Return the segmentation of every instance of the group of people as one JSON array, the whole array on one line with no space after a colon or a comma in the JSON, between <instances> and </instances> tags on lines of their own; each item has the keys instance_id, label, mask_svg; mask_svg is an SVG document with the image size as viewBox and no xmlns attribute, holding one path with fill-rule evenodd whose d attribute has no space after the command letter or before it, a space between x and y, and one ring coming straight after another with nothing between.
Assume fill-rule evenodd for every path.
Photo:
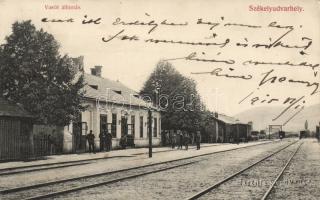
<instances>
[{"instance_id":1,"label":"group of people","mask_svg":"<svg viewBox=\"0 0 320 200\"><path fill-rule=\"evenodd\" d=\"M107 130L103 130L99 135L100 143L100 151L111 151L112 143L112 135ZM95 152L95 144L94 139L95 141L95 136L92 131L91 129L89 133L86 137L89 145L89 153L93 152L94 154Z\"/></svg>"},{"instance_id":2,"label":"group of people","mask_svg":"<svg viewBox=\"0 0 320 200\"><path fill-rule=\"evenodd\" d=\"M111 151L112 143L112 136L110 132L109 132L105 129L99 134L100 142L100 151Z\"/></svg>"},{"instance_id":3,"label":"group of people","mask_svg":"<svg viewBox=\"0 0 320 200\"><path fill-rule=\"evenodd\" d=\"M187 131L180 131L180 130L175 133L167 134L168 138L166 141L168 141L172 148L173 149L177 146L178 149L182 149L184 145L186 150L188 150L189 144L195 142L196 144L196 149L199 150L200 148L201 139L201 135L200 131L198 131L194 134L190 135ZM107 130L103 130L99 135L100 141L100 151L110 151L112 146L112 135ZM93 152L94 154L95 152L95 136L92 131L91 129L89 133L86 137L89 145L89 153ZM127 142L127 137L121 137L120 144L120 146L124 149L126 148Z\"/></svg>"},{"instance_id":4,"label":"group of people","mask_svg":"<svg viewBox=\"0 0 320 200\"><path fill-rule=\"evenodd\" d=\"M119 146L120 145L122 149L126 149L127 144L128 140L127 135L123 135L123 137L122 135L119 142Z\"/></svg>"},{"instance_id":5,"label":"group of people","mask_svg":"<svg viewBox=\"0 0 320 200\"><path fill-rule=\"evenodd\" d=\"M187 151L188 149L189 144L195 142L197 147L196 149L199 150L200 148L201 138L201 134L198 130L194 136L193 134L191 138L190 134L186 131L177 131L177 133L173 133L169 134L168 132L168 141L171 146L172 150L173 149L177 146L178 149L182 149L183 145L184 146Z\"/></svg>"}]
</instances>

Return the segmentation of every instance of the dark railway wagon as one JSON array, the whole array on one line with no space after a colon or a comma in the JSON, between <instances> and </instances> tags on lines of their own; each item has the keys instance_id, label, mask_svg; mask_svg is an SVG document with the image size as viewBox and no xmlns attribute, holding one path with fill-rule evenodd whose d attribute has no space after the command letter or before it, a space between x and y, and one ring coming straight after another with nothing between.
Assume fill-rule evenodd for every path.
<instances>
[{"instance_id":1,"label":"dark railway wagon","mask_svg":"<svg viewBox=\"0 0 320 200\"><path fill-rule=\"evenodd\" d=\"M285 131L279 131L279 138L281 139L285 138Z\"/></svg>"},{"instance_id":2,"label":"dark railway wagon","mask_svg":"<svg viewBox=\"0 0 320 200\"><path fill-rule=\"evenodd\" d=\"M246 124L236 123L238 124L235 124L231 125L232 129L232 134L230 136L234 142L247 142L250 137L251 129L250 125Z\"/></svg>"},{"instance_id":3,"label":"dark railway wagon","mask_svg":"<svg viewBox=\"0 0 320 200\"><path fill-rule=\"evenodd\" d=\"M307 131L300 131L299 139L300 138L301 139L302 138L306 138L308 135Z\"/></svg>"}]
</instances>

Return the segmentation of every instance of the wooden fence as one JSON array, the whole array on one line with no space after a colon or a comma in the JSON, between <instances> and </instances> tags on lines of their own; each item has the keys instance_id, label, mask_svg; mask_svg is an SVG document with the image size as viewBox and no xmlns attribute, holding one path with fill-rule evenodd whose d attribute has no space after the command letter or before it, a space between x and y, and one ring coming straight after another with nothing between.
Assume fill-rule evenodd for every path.
<instances>
[{"instance_id":1,"label":"wooden fence","mask_svg":"<svg viewBox=\"0 0 320 200\"><path fill-rule=\"evenodd\" d=\"M30 158L33 154L32 143L33 143L32 138L32 134L31 132L32 126L29 122L22 119L16 118L2 117L0 120L0 161L7 160L22 160Z\"/></svg>"},{"instance_id":2,"label":"wooden fence","mask_svg":"<svg viewBox=\"0 0 320 200\"><path fill-rule=\"evenodd\" d=\"M51 127L40 125L33 125L28 122L18 118L6 118L2 117L0 120L0 161L21 160L27 160L36 159L44 156L62 153L63 141L63 136L61 132L61 128L53 126ZM49 134L52 134L52 130L56 131L54 136Z\"/></svg>"},{"instance_id":3,"label":"wooden fence","mask_svg":"<svg viewBox=\"0 0 320 200\"><path fill-rule=\"evenodd\" d=\"M3 118L0 121L0 160L18 159L20 156L20 149L22 141L20 135L20 121L18 120L10 120Z\"/></svg>"}]
</instances>

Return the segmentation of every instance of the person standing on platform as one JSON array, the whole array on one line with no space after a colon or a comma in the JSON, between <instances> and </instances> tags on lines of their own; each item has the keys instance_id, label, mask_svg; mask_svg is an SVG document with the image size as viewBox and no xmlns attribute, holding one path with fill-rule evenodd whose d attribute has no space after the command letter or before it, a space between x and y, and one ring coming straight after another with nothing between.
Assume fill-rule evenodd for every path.
<instances>
[{"instance_id":1,"label":"person standing on platform","mask_svg":"<svg viewBox=\"0 0 320 200\"><path fill-rule=\"evenodd\" d=\"M53 136L54 134L55 136L55 130L52 130L52 134L49 134L48 137L49 151L50 155L53 155L55 152L55 142Z\"/></svg>"},{"instance_id":2,"label":"person standing on platform","mask_svg":"<svg viewBox=\"0 0 320 200\"><path fill-rule=\"evenodd\" d=\"M107 141L107 149L105 150L110 151L111 151L112 145L112 137L111 133L107 131L107 137L106 135Z\"/></svg>"},{"instance_id":3,"label":"person standing on platform","mask_svg":"<svg viewBox=\"0 0 320 200\"><path fill-rule=\"evenodd\" d=\"M176 144L176 136L177 138L176 133L172 132L174 133L170 133L171 141L171 145L172 149L174 149Z\"/></svg>"},{"instance_id":4,"label":"person standing on platform","mask_svg":"<svg viewBox=\"0 0 320 200\"><path fill-rule=\"evenodd\" d=\"M180 133L178 130L175 135L176 143L177 149L179 149L180 141Z\"/></svg>"},{"instance_id":5,"label":"person standing on platform","mask_svg":"<svg viewBox=\"0 0 320 200\"><path fill-rule=\"evenodd\" d=\"M188 150L188 145L190 141L190 138L188 133L186 131L184 134L184 141L185 149Z\"/></svg>"},{"instance_id":6,"label":"person standing on platform","mask_svg":"<svg viewBox=\"0 0 320 200\"><path fill-rule=\"evenodd\" d=\"M107 131L105 128L103 132L104 140L104 151L107 151L108 145L108 136Z\"/></svg>"},{"instance_id":7,"label":"person standing on platform","mask_svg":"<svg viewBox=\"0 0 320 200\"><path fill-rule=\"evenodd\" d=\"M183 135L181 131L179 131L178 138L179 138L178 149L182 149L183 143Z\"/></svg>"},{"instance_id":8,"label":"person standing on platform","mask_svg":"<svg viewBox=\"0 0 320 200\"><path fill-rule=\"evenodd\" d=\"M201 136L201 135L200 131L197 131L196 138L197 151L198 150L200 150Z\"/></svg>"},{"instance_id":9,"label":"person standing on platform","mask_svg":"<svg viewBox=\"0 0 320 200\"><path fill-rule=\"evenodd\" d=\"M162 130L161 135L161 142L162 146L166 146L167 142L167 140L165 139L167 139L166 135L166 131Z\"/></svg>"},{"instance_id":10,"label":"person standing on platform","mask_svg":"<svg viewBox=\"0 0 320 200\"><path fill-rule=\"evenodd\" d=\"M105 129L101 131L99 135L100 143L100 152L104 151L105 147L105 142L106 144L105 139L106 141L105 133Z\"/></svg>"},{"instance_id":11,"label":"person standing on platform","mask_svg":"<svg viewBox=\"0 0 320 200\"><path fill-rule=\"evenodd\" d=\"M95 152L95 146L94 141L95 137L93 133L92 134L92 130L90 130L90 132L87 136L87 138L89 146L89 153L93 152L94 154Z\"/></svg>"},{"instance_id":12,"label":"person standing on platform","mask_svg":"<svg viewBox=\"0 0 320 200\"><path fill-rule=\"evenodd\" d=\"M170 132L168 131L166 131L166 136L167 146L170 146L171 145Z\"/></svg>"},{"instance_id":13,"label":"person standing on platform","mask_svg":"<svg viewBox=\"0 0 320 200\"><path fill-rule=\"evenodd\" d=\"M127 135L123 135L120 139L120 142L119 143L122 149L126 149L127 143Z\"/></svg>"}]
</instances>

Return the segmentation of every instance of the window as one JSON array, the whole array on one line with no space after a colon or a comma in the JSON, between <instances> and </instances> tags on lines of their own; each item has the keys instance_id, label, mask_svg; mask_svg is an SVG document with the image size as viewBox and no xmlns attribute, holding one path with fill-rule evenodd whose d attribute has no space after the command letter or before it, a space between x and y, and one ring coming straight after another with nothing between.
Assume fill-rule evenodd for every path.
<instances>
[{"instance_id":1,"label":"window","mask_svg":"<svg viewBox=\"0 0 320 200\"><path fill-rule=\"evenodd\" d=\"M133 116L135 115L131 116L131 133L134 137L135 135L135 116Z\"/></svg>"},{"instance_id":2,"label":"window","mask_svg":"<svg viewBox=\"0 0 320 200\"><path fill-rule=\"evenodd\" d=\"M121 118L121 136L128 135L128 121L127 117L123 116Z\"/></svg>"},{"instance_id":3,"label":"window","mask_svg":"<svg viewBox=\"0 0 320 200\"><path fill-rule=\"evenodd\" d=\"M119 90L113 90L115 93L116 91L116 93L121 95L123 93Z\"/></svg>"},{"instance_id":4,"label":"window","mask_svg":"<svg viewBox=\"0 0 320 200\"><path fill-rule=\"evenodd\" d=\"M140 116L140 138L143 138L143 116Z\"/></svg>"},{"instance_id":5,"label":"window","mask_svg":"<svg viewBox=\"0 0 320 200\"><path fill-rule=\"evenodd\" d=\"M98 90L98 85L89 85L90 87L96 90Z\"/></svg>"},{"instance_id":6,"label":"window","mask_svg":"<svg viewBox=\"0 0 320 200\"><path fill-rule=\"evenodd\" d=\"M117 114L112 114L112 118L111 131L112 137L116 138L114 137L116 137L117 127Z\"/></svg>"},{"instance_id":7,"label":"window","mask_svg":"<svg viewBox=\"0 0 320 200\"><path fill-rule=\"evenodd\" d=\"M154 128L153 132L153 136L156 137L157 137L157 118L154 118L154 125L153 130Z\"/></svg>"}]
</instances>

